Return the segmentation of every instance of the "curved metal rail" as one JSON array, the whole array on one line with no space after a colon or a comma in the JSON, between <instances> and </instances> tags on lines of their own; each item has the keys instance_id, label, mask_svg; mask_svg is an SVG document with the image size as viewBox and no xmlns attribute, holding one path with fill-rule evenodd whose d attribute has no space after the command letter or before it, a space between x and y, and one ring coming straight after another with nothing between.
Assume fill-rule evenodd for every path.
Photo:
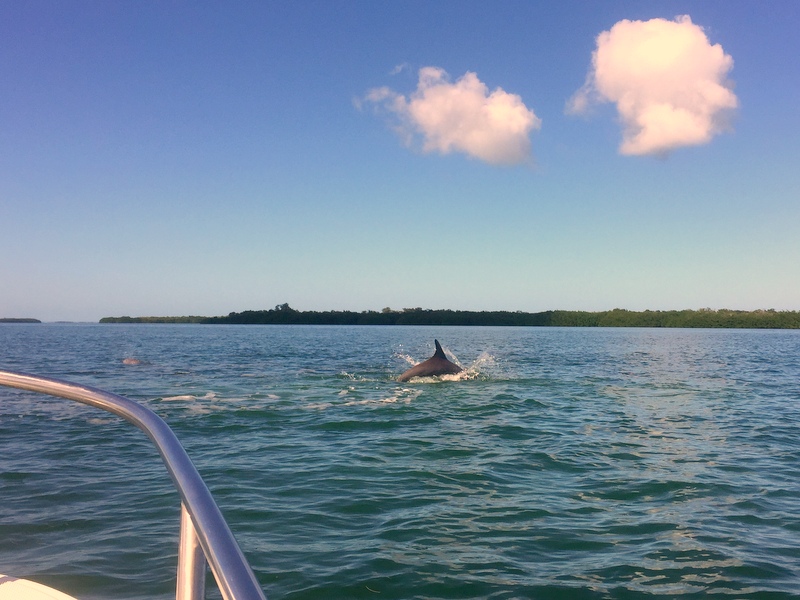
<instances>
[{"instance_id":1,"label":"curved metal rail","mask_svg":"<svg viewBox=\"0 0 800 600\"><path fill-rule=\"evenodd\" d=\"M210 567L224 600L267 600L211 494L186 452L169 426L151 410L127 398L96 388L60 380L0 370L0 385L66 398L116 414L144 431L157 448L179 494L182 502L176 600L200 600L204 597L206 561Z\"/></svg>"}]
</instances>

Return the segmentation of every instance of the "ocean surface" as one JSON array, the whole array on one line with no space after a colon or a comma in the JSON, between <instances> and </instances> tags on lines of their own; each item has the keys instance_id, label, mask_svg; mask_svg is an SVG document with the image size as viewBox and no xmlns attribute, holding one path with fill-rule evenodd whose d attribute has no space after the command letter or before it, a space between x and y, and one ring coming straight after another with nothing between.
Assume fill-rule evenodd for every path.
<instances>
[{"instance_id":1,"label":"ocean surface","mask_svg":"<svg viewBox=\"0 0 800 600\"><path fill-rule=\"evenodd\" d=\"M0 324L0 368L61 378L118 393L149 406L171 425L211 490L269 599L407 599L800 598L800 331L731 330L45 324ZM0 572L43 582L83 599L174 599L180 501L157 454L144 434L115 416L64 400L0 387ZM397 374L432 354L435 337L467 371L457 376L398 384ZM207 597L219 598L213 582Z\"/></svg>"}]
</instances>

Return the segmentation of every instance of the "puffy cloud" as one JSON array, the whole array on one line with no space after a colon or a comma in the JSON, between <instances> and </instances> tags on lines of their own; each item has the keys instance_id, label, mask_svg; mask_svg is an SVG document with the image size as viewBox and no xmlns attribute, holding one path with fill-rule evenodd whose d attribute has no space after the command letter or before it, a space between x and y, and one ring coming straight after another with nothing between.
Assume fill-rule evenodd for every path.
<instances>
[{"instance_id":1,"label":"puffy cloud","mask_svg":"<svg viewBox=\"0 0 800 600\"><path fill-rule=\"evenodd\" d=\"M475 73L469 72L452 84L446 72L438 67L420 68L417 89L408 98L386 87L371 89L362 100L380 106L396 119L394 129L408 145L420 139L423 152L461 152L491 164L517 164L527 161L531 155L530 132L541 127L541 120L522 102L521 97L498 88L490 93L486 85L480 81Z\"/></svg>"},{"instance_id":2,"label":"puffy cloud","mask_svg":"<svg viewBox=\"0 0 800 600\"><path fill-rule=\"evenodd\" d=\"M395 66L390 72L390 75L396 75L401 73L411 68L409 64L410 63L405 62Z\"/></svg>"},{"instance_id":3,"label":"puffy cloud","mask_svg":"<svg viewBox=\"0 0 800 600\"><path fill-rule=\"evenodd\" d=\"M679 147L709 143L713 136L727 129L730 112L737 107L737 99L726 76L733 66L733 60L719 45L710 43L702 27L694 24L686 14L673 20L653 19L646 22L623 20L598 36L591 67L585 84L568 102L567 113L584 113L595 102L615 102L623 125L623 138L619 151L626 155L665 154Z\"/></svg>"}]
</instances>

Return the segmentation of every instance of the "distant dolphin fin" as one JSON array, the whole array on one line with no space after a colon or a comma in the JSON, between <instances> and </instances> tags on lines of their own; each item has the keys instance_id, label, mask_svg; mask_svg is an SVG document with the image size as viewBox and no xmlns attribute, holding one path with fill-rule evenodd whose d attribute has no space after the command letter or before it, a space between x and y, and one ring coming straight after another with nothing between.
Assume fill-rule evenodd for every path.
<instances>
[{"instance_id":1,"label":"distant dolphin fin","mask_svg":"<svg viewBox=\"0 0 800 600\"><path fill-rule=\"evenodd\" d=\"M446 359L446 356L438 340L434 340L436 349L434 354L433 356L438 358L442 358Z\"/></svg>"}]
</instances>

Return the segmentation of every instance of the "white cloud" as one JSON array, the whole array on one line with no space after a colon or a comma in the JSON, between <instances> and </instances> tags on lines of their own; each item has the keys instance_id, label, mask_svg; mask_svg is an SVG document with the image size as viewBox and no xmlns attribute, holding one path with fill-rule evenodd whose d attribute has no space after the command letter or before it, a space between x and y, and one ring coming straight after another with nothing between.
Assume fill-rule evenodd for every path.
<instances>
[{"instance_id":1,"label":"white cloud","mask_svg":"<svg viewBox=\"0 0 800 600\"><path fill-rule=\"evenodd\" d=\"M390 72L389 74L392 75L397 75L411 68L410 64L406 62L405 62L395 66Z\"/></svg>"},{"instance_id":2,"label":"white cloud","mask_svg":"<svg viewBox=\"0 0 800 600\"><path fill-rule=\"evenodd\" d=\"M619 151L626 155L665 154L679 147L708 143L715 135L727 129L729 115L737 106L737 99L726 76L733 66L733 60L719 45L710 43L702 27L693 24L689 16L683 15L674 20L654 19L645 22L623 20L599 35L586 83L568 102L567 113L585 113L593 103L615 102L623 125L623 138Z\"/></svg>"},{"instance_id":3,"label":"white cloud","mask_svg":"<svg viewBox=\"0 0 800 600\"><path fill-rule=\"evenodd\" d=\"M438 67L425 67L420 69L417 90L407 97L386 87L371 89L363 100L380 106L396 119L394 129L408 145L412 145L421 138L422 151L442 153L460 152L492 164L519 164L529 159L531 154L530 131L541 127L541 120L525 106L520 97L497 88L490 93L487 86L479 80L475 73L469 72L452 84L446 72Z\"/></svg>"}]
</instances>

